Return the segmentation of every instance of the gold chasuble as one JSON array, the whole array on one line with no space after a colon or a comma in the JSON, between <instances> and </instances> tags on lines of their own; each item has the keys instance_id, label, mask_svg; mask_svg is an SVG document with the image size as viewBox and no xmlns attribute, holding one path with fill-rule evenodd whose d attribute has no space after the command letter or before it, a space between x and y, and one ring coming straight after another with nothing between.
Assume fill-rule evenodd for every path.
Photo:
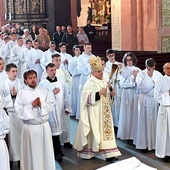
<instances>
[{"instance_id":1,"label":"gold chasuble","mask_svg":"<svg viewBox=\"0 0 170 170\"><path fill-rule=\"evenodd\" d=\"M110 92L108 88L107 92L107 96L101 95L100 96L100 100L95 101L96 92L99 92L102 88L106 88L107 87L107 83L103 80L98 79L93 76L91 76L87 81L84 86L82 93L80 108L80 118L78 126L75 140L74 144L74 148L78 150L78 156L85 159L89 159L93 157L97 154L100 153L103 158L118 157L116 156L122 155L117 147L115 140L115 136L113 126L113 120L110 105Z\"/></svg>"}]
</instances>

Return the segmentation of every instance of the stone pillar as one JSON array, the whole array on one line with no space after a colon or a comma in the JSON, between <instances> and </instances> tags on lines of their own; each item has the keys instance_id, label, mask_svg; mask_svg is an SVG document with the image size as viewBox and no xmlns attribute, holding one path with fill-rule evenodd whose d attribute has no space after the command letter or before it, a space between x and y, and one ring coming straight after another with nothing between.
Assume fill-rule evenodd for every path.
<instances>
[{"instance_id":1,"label":"stone pillar","mask_svg":"<svg viewBox=\"0 0 170 170\"><path fill-rule=\"evenodd\" d=\"M112 0L111 3L111 9L112 13L111 15L112 31L112 48L116 50L122 50L121 41L121 1L119 0Z\"/></svg>"},{"instance_id":2,"label":"stone pillar","mask_svg":"<svg viewBox=\"0 0 170 170\"><path fill-rule=\"evenodd\" d=\"M112 18L112 48L117 50L128 51L157 51L157 40L158 34L157 29L158 31L157 18L157 0L135 0L137 1L131 0L112 0L111 2Z\"/></svg>"},{"instance_id":3,"label":"stone pillar","mask_svg":"<svg viewBox=\"0 0 170 170\"><path fill-rule=\"evenodd\" d=\"M5 21L5 0L1 0L0 5L0 26L2 26L8 23Z\"/></svg>"},{"instance_id":4,"label":"stone pillar","mask_svg":"<svg viewBox=\"0 0 170 170\"><path fill-rule=\"evenodd\" d=\"M170 17L169 12L170 14L170 8L169 4L170 4L169 0L158 0L159 5L158 8L157 8L160 15L158 17L158 22L159 26L158 31L158 52L170 52Z\"/></svg>"},{"instance_id":5,"label":"stone pillar","mask_svg":"<svg viewBox=\"0 0 170 170\"><path fill-rule=\"evenodd\" d=\"M75 32L77 32L77 0L71 0L71 19L72 27Z\"/></svg>"}]
</instances>

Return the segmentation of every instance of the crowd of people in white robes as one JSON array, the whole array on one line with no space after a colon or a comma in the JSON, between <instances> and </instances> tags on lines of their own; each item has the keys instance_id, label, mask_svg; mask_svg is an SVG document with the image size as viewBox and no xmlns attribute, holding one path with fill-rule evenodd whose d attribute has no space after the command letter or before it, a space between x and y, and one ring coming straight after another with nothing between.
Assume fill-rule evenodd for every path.
<instances>
[{"instance_id":1,"label":"crowd of people in white robes","mask_svg":"<svg viewBox=\"0 0 170 170\"><path fill-rule=\"evenodd\" d=\"M163 68L165 76L155 70L156 63L154 59L150 58L145 62L146 69L142 70L136 66L137 62L136 56L130 52L126 53L123 57L122 62L115 61L115 52L111 49L106 50L106 58L102 58L102 72L102 82L95 79L92 68L89 61L96 56L92 54L92 45L89 43L84 43L83 52L81 55L81 47L76 44L73 48L74 57L66 52L67 45L62 41L59 45L59 53L56 49L55 42L50 40L48 49L45 52L39 49L40 43L36 40L33 41L29 39L25 40L20 35L17 39L16 33L12 33L11 35L4 38L0 51L0 77L1 81L0 86L0 102L1 103L0 119L0 147L2 150L0 157L0 165L4 170L8 170L14 161L20 161L22 170L44 169L40 166L53 170L55 168L54 161L62 162L62 158L66 155L61 151L61 144L68 148L74 147L70 142L70 115L81 121L84 116L85 111L86 101L81 101L83 97L89 101L87 110L98 101L103 100L99 95L93 104L92 100L95 96L92 92L89 97L85 96L85 91L91 89L86 83L99 84L95 90L96 92L100 91L100 83L106 85L108 89L114 90L115 94L107 101L111 102L108 106L112 113L113 126L117 127L117 138L124 140L129 144L134 144L136 148L145 151L155 150L156 156L162 158L166 161L170 161L170 149L168 144L170 135L168 130L169 124L169 120L168 116L170 103L169 90L170 63L166 63ZM100 142L96 139L92 152L96 152L101 149L96 148ZM82 153L84 148L76 146L77 142L76 139L74 146L78 151L80 158L81 152L78 148L82 148ZM4 140L7 133L8 135L8 150ZM102 154L107 158L111 158L103 152L108 147L104 147ZM92 158L92 156L88 157L82 157L86 159ZM117 149L117 156L121 155ZM95 129L94 133L99 134ZM102 90L104 95L106 90ZM116 143L113 148L117 148ZM32 152L37 153L32 156ZM34 125L38 125L36 129ZM9 167L9 160L11 163ZM100 107L97 103L97 107Z\"/></svg>"}]
</instances>

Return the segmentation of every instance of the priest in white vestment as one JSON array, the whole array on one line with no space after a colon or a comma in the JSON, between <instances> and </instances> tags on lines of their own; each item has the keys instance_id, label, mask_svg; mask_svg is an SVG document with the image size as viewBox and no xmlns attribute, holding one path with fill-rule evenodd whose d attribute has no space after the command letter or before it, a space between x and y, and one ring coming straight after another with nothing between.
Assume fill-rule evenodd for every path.
<instances>
[{"instance_id":1,"label":"priest in white vestment","mask_svg":"<svg viewBox=\"0 0 170 170\"><path fill-rule=\"evenodd\" d=\"M10 132L8 136L8 140L9 150L11 165L12 167L12 162L16 161L20 161L20 145L21 133L23 125L22 121L18 118L17 113L15 110L14 106L17 93L22 89L25 87L24 82L20 79L17 78L17 67L15 64L11 63L6 65L6 71L8 75L8 78L0 84L0 88L2 91L4 95L5 103L4 107L5 107L7 111L10 118L10 124L11 128Z\"/></svg>"},{"instance_id":2,"label":"priest in white vestment","mask_svg":"<svg viewBox=\"0 0 170 170\"><path fill-rule=\"evenodd\" d=\"M43 51L39 49L39 43L36 39L33 43L33 47L35 48L33 48L28 52L27 61L27 62L29 69L32 69L36 71L37 73L37 80L39 84L41 77L43 70L40 64L40 60L43 54Z\"/></svg>"},{"instance_id":3,"label":"priest in white vestment","mask_svg":"<svg viewBox=\"0 0 170 170\"><path fill-rule=\"evenodd\" d=\"M137 63L137 59L135 55L133 53L129 52L125 54L123 58L124 68L123 66L122 71L120 77L120 85L122 89L121 98L120 110L118 126L118 132L117 137L121 139L126 140L128 144L133 144L133 140L136 136L136 131L138 115L138 102L139 90L137 89L136 82L136 77L140 70L139 68L135 66Z\"/></svg>"},{"instance_id":4,"label":"priest in white vestment","mask_svg":"<svg viewBox=\"0 0 170 170\"><path fill-rule=\"evenodd\" d=\"M0 47L0 55L5 61L5 50L4 52L6 44L10 41L10 37L9 36L5 36L3 41L3 45L1 46Z\"/></svg>"},{"instance_id":5,"label":"priest in white vestment","mask_svg":"<svg viewBox=\"0 0 170 170\"><path fill-rule=\"evenodd\" d=\"M8 78L6 71L4 70L5 66L4 59L0 57L0 77L1 83L0 84L5 80Z\"/></svg>"},{"instance_id":6,"label":"priest in white vestment","mask_svg":"<svg viewBox=\"0 0 170 170\"><path fill-rule=\"evenodd\" d=\"M68 94L68 100L70 100L70 91L72 87L72 78L67 70L64 69L60 67L61 63L61 57L60 55L56 53L57 54L52 55L52 63L55 64L56 68L56 76L59 81L65 84ZM63 117L63 122L64 122L63 124L65 131L64 130L60 136L60 142L63 143L65 144L63 145L69 148L72 148L72 144L70 142L70 114L68 115L64 114ZM48 75L46 71L46 69L42 74L41 80L46 79Z\"/></svg>"},{"instance_id":7,"label":"priest in white vestment","mask_svg":"<svg viewBox=\"0 0 170 170\"><path fill-rule=\"evenodd\" d=\"M84 52L78 57L77 62L77 68L78 72L82 75L80 75L80 79L79 88L77 92L77 95L79 95L79 99L80 98L82 91L83 88L85 83L86 82L88 77L91 72L90 62L89 64L90 57L91 58L95 56L92 53L92 45L89 43L85 43L84 48ZM77 105L77 110L76 119L79 119L80 115L80 104Z\"/></svg>"},{"instance_id":8,"label":"priest in white vestment","mask_svg":"<svg viewBox=\"0 0 170 170\"><path fill-rule=\"evenodd\" d=\"M26 45L21 51L19 57L21 66L20 69L21 74L20 78L23 79L23 74L27 69L28 71L28 66L27 61L28 53L31 49L32 51L32 41L30 40L26 40Z\"/></svg>"},{"instance_id":9,"label":"priest in white vestment","mask_svg":"<svg viewBox=\"0 0 170 170\"><path fill-rule=\"evenodd\" d=\"M6 136L6 134L8 134L10 130L10 122L9 117L3 109L4 105L4 97L2 91L0 91L0 169L3 170L10 170L9 159L9 154L7 146L5 140L4 140Z\"/></svg>"},{"instance_id":10,"label":"priest in white vestment","mask_svg":"<svg viewBox=\"0 0 170 170\"><path fill-rule=\"evenodd\" d=\"M61 57L61 68L63 68L67 70L68 72L68 66L69 60L73 57L71 55L66 52L66 43L62 42L59 44L59 48Z\"/></svg>"},{"instance_id":11,"label":"priest in white vestment","mask_svg":"<svg viewBox=\"0 0 170 170\"><path fill-rule=\"evenodd\" d=\"M42 80L39 84L41 86L45 87L50 93L54 99L53 109L48 120L51 128L54 150L55 159L59 162L62 162L62 156L64 156L64 155L61 150L60 142L59 137L62 133L62 132L66 131L65 127L66 122L64 122L64 115L66 115L70 114L71 110L71 107L69 98L68 93L66 89L65 83L60 82L62 81L57 80L56 73L56 65L52 63L49 63L46 67L46 71L48 75L46 79Z\"/></svg>"},{"instance_id":12,"label":"priest in white vestment","mask_svg":"<svg viewBox=\"0 0 170 170\"><path fill-rule=\"evenodd\" d=\"M52 62L52 55L57 54L58 54L60 53L55 50L56 46L54 41L50 41L49 45L49 49L47 51L43 52L43 54L40 60L41 67L44 68L42 69L46 71L46 66L50 63Z\"/></svg>"},{"instance_id":13,"label":"priest in white vestment","mask_svg":"<svg viewBox=\"0 0 170 170\"><path fill-rule=\"evenodd\" d=\"M17 74L18 78L22 78L21 77L23 73L21 73L21 69L20 54L21 51L24 47L23 43L23 39L22 37L18 37L17 41L17 45L14 46L11 50L11 54L8 62L11 63L15 64L17 66L18 70L18 76Z\"/></svg>"},{"instance_id":14,"label":"priest in white vestment","mask_svg":"<svg viewBox=\"0 0 170 170\"><path fill-rule=\"evenodd\" d=\"M70 95L71 97L71 103L72 111L71 116L76 116L78 114L77 105L81 104L80 103L80 99L79 97L81 96L77 95L77 94L79 87L80 75L81 75L79 71L77 69L77 60L81 53L81 51L80 46L76 45L73 47L73 51L75 55L75 56L69 60L68 67L68 71L71 73L72 77L72 86Z\"/></svg>"},{"instance_id":15,"label":"priest in white vestment","mask_svg":"<svg viewBox=\"0 0 170 170\"><path fill-rule=\"evenodd\" d=\"M121 155L121 154L116 144L114 131L113 126L113 122L111 110L110 105L110 95L115 96L115 91L111 89L111 90L107 87L107 83L103 79L103 72L102 63L100 57L92 57L89 62L91 66L92 72L90 77L85 84L82 92L80 108L80 117L78 125L74 144L74 148L78 151L78 157L85 159L90 159L96 155L96 154L100 153L102 157L106 159L106 161L113 162L117 156Z\"/></svg>"},{"instance_id":16,"label":"priest in white vestment","mask_svg":"<svg viewBox=\"0 0 170 170\"><path fill-rule=\"evenodd\" d=\"M144 152L146 152L149 150L154 150L155 148L156 134L156 128L158 111L159 103L155 100L153 96L154 94L154 88L155 84L162 76L162 74L156 70L155 71L155 67L156 63L154 59L150 58L145 61L145 63L146 69L138 73L136 79L137 87L140 89L141 93L139 94L138 107L138 114L137 131L137 135L135 140L134 141L135 146L136 144L136 149L140 149Z\"/></svg>"},{"instance_id":17,"label":"priest in white vestment","mask_svg":"<svg viewBox=\"0 0 170 170\"><path fill-rule=\"evenodd\" d=\"M170 140L170 132L169 128L170 124L170 63L166 63L163 67L163 70L165 74L160 80L156 82L154 90L154 98L159 102L160 106L159 106L157 122L156 133L156 138L155 155L160 158L164 158L162 159L166 162L170 162L170 144L169 146Z\"/></svg>"},{"instance_id":18,"label":"priest in white vestment","mask_svg":"<svg viewBox=\"0 0 170 170\"><path fill-rule=\"evenodd\" d=\"M22 130L21 139L21 162L20 166L21 170L55 170L55 164L53 146L51 136L51 130L48 121L47 121L52 110L52 106L54 102L49 93L45 88L37 86L37 74L35 70L29 70L24 73L24 80L27 86L18 93L16 99L15 104L15 108L18 114L18 117L23 121L24 125Z\"/></svg>"},{"instance_id":19,"label":"priest in white vestment","mask_svg":"<svg viewBox=\"0 0 170 170\"><path fill-rule=\"evenodd\" d=\"M11 40L5 45L4 50L5 64L8 64L9 63L8 59L9 61L11 54L11 49L16 45L17 45L16 37L17 39L16 33L13 32L13 34L12 32L10 36Z\"/></svg>"}]
</instances>

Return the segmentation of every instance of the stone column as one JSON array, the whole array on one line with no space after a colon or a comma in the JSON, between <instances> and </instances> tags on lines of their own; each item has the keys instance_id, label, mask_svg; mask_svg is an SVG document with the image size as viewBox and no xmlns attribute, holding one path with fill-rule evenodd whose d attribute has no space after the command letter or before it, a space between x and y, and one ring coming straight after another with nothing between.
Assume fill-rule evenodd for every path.
<instances>
[{"instance_id":1,"label":"stone column","mask_svg":"<svg viewBox=\"0 0 170 170\"><path fill-rule=\"evenodd\" d=\"M77 0L71 0L71 19L72 27L75 32L77 32Z\"/></svg>"},{"instance_id":2,"label":"stone column","mask_svg":"<svg viewBox=\"0 0 170 170\"><path fill-rule=\"evenodd\" d=\"M8 23L5 21L5 0L1 0L0 5L0 26L2 26Z\"/></svg>"},{"instance_id":3,"label":"stone column","mask_svg":"<svg viewBox=\"0 0 170 170\"><path fill-rule=\"evenodd\" d=\"M170 52L170 4L169 0L158 0L159 6L157 8L160 15L156 18L158 18L159 29L158 27L158 52Z\"/></svg>"},{"instance_id":4,"label":"stone column","mask_svg":"<svg viewBox=\"0 0 170 170\"><path fill-rule=\"evenodd\" d=\"M112 48L117 50L128 51L157 51L157 40L158 34L157 29L158 31L157 18L157 0L113 0L111 1L112 19Z\"/></svg>"},{"instance_id":5,"label":"stone column","mask_svg":"<svg viewBox=\"0 0 170 170\"><path fill-rule=\"evenodd\" d=\"M111 15L112 31L112 48L116 50L122 50L121 37L121 1L119 0L112 0L111 3L111 11L112 11Z\"/></svg>"}]
</instances>

